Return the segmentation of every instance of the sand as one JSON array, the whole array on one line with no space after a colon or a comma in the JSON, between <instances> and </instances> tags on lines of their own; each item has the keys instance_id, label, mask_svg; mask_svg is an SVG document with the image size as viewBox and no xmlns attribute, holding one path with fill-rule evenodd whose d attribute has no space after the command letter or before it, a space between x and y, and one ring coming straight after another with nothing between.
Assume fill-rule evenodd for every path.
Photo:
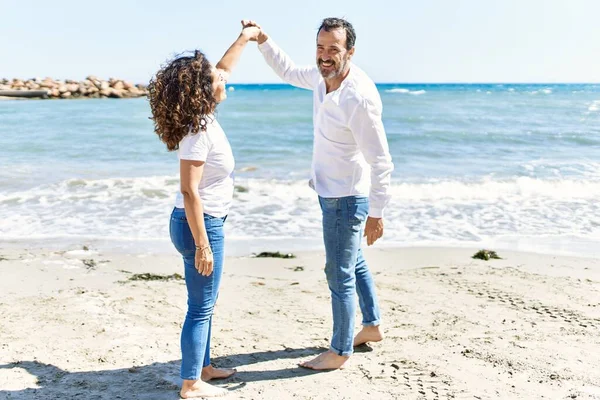
<instances>
[{"instance_id":1,"label":"sand","mask_svg":"<svg viewBox=\"0 0 600 400\"><path fill-rule=\"evenodd\" d=\"M324 253L299 253L297 259L228 258L213 324L213 364L224 367L236 367L239 372L232 378L215 384L229 389L231 399L600 399L600 260L523 253L499 252L503 259L486 262L469 258L476 249L413 248L399 249L367 249L366 257L375 275L387 336L386 341L358 348L345 370L317 373L296 367L300 363L327 349L331 328L329 293L323 274ZM178 399L180 359L179 336L186 307L184 283L175 274L183 272L177 255L121 255L79 250L65 251L12 249L0 251L0 399ZM168 280L134 281L129 278L142 272L172 277Z\"/></svg>"}]
</instances>

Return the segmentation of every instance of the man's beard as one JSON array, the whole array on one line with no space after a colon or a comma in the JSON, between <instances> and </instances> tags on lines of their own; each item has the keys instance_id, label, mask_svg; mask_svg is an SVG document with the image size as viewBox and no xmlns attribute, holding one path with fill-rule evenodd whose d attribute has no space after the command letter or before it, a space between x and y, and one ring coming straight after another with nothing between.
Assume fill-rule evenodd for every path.
<instances>
[{"instance_id":1,"label":"man's beard","mask_svg":"<svg viewBox=\"0 0 600 400\"><path fill-rule=\"evenodd\" d=\"M319 58L318 63L318 67L320 72L324 79L332 79L337 77L341 75L347 64L347 59L342 59L341 63L340 64L336 64L336 63L332 61L333 63L333 68L330 72L326 72L322 69L322 65L323 60Z\"/></svg>"}]
</instances>

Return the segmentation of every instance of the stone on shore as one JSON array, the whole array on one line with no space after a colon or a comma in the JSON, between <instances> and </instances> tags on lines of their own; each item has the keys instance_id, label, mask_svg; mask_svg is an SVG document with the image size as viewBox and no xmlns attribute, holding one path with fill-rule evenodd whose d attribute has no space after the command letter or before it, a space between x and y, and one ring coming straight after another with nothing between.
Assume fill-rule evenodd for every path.
<instances>
[{"instance_id":1,"label":"stone on shore","mask_svg":"<svg viewBox=\"0 0 600 400\"><path fill-rule=\"evenodd\" d=\"M134 83L115 78L110 78L107 80L103 80L93 75L89 75L85 79L80 81L71 79L62 80L58 80L47 77L43 78L37 77L25 80L19 79L0 79L0 91L47 91L48 98L55 99L90 98L130 98L143 97L147 95L147 89L146 85Z\"/></svg>"}]
</instances>

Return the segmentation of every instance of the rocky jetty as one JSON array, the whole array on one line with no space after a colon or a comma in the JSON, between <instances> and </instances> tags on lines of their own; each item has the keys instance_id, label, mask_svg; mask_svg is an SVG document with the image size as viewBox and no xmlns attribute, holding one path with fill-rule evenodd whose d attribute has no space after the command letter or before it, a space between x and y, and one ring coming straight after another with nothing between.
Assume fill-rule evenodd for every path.
<instances>
[{"instance_id":1,"label":"rocky jetty","mask_svg":"<svg viewBox=\"0 0 600 400\"><path fill-rule=\"evenodd\" d=\"M35 78L27 80L15 79L10 80L6 79L0 79L0 96L34 98L66 99L83 98L133 98L147 96L147 89L145 85L138 84L136 85L130 82L118 79L112 78L108 80L103 80L93 76L89 76L84 80L80 81L74 80L55 80L51 78Z\"/></svg>"}]
</instances>

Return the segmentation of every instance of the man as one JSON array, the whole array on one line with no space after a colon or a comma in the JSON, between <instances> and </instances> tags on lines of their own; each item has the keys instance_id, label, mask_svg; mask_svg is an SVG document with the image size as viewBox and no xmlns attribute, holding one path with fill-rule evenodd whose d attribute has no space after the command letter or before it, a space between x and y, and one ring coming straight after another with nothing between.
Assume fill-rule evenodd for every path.
<instances>
[{"instance_id":1,"label":"man","mask_svg":"<svg viewBox=\"0 0 600 400\"><path fill-rule=\"evenodd\" d=\"M318 194L323 216L323 233L326 252L326 275L332 297L333 331L330 350L300 366L318 370L341 368L353 352L353 347L368 342L381 341L384 337L380 324L380 313L372 275L366 264L361 248L362 226L366 219L364 233L369 247L384 234L383 212L389 201L390 180L393 166L382 121L382 103L375 84L361 69L351 63L356 36L352 25L343 19L325 18L320 26L317 37L316 67L298 68L263 30L258 37L259 48L269 66L287 83L314 91L314 105L313 110L314 138L311 185ZM357 291L363 319L363 328L353 340L356 303L355 297ZM243 21L243 24L256 25L253 21Z\"/></svg>"}]
</instances>

